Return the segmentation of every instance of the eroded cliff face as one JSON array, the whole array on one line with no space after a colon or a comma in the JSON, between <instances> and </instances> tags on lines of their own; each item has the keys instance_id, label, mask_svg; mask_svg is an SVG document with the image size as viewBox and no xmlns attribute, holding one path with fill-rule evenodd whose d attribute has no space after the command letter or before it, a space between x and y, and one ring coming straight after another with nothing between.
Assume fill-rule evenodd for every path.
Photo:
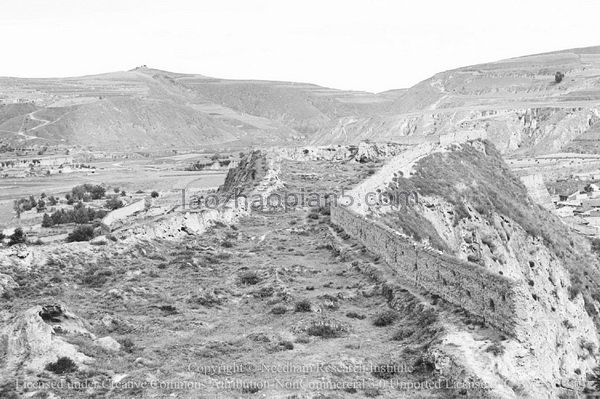
<instances>
[{"instance_id":1,"label":"eroded cliff face","mask_svg":"<svg viewBox=\"0 0 600 399\"><path fill-rule=\"evenodd\" d=\"M550 213L533 203L521 182L511 174L499 155L488 142L475 141L445 147L426 145L418 146L391 160L375 175L347 194L356 200L347 210L392 227L405 236L424 246L441 243L444 252L480 269L482 274L498 275L511 281L511 298L514 302L515 338L505 342L506 353L478 365L484 375L489 373L515 387L524 397L553 398L564 392L580 392L585 385L586 376L595 367L598 345L598 335L592 317L587 313L595 308L585 301L571 274L579 267L585 276L594 269L594 265L573 263L573 254L586 249ZM418 194L418 202L405 209L388 206L375 196L370 202L362 200L368 193L393 192L415 190ZM466 332L458 332L449 334L447 341L462 348L466 358L485 356ZM426 288L437 295L443 290L442 285ZM392 259L391 262L410 263L410 260ZM371 243L375 250L384 244ZM359 232L358 237L369 237Z\"/></svg>"},{"instance_id":2,"label":"eroded cliff face","mask_svg":"<svg viewBox=\"0 0 600 399\"><path fill-rule=\"evenodd\" d=\"M220 192L225 192L238 190L240 192L252 189L263 179L268 172L269 166L268 154L264 151L256 150L248 153L241 159L236 167L229 170L224 183L219 189Z\"/></svg>"},{"instance_id":3,"label":"eroded cliff face","mask_svg":"<svg viewBox=\"0 0 600 399\"><path fill-rule=\"evenodd\" d=\"M570 143L591 129L600 119L600 107L561 108L545 107L543 108L528 108L505 110L476 112L471 118L464 121L462 126L466 128L484 128L488 133L487 137L502 152L506 154L524 154L531 155L564 151Z\"/></svg>"},{"instance_id":4,"label":"eroded cliff face","mask_svg":"<svg viewBox=\"0 0 600 399\"><path fill-rule=\"evenodd\" d=\"M569 149L569 144L581 136L595 128L600 120L600 107L557 107L527 107L519 108L501 107L495 108L477 107L473 109L457 108L428 110L417 113L377 116L366 118L349 117L340 119L334 128L323 132L315 138L314 144L338 143L343 144L355 143L362 140L393 141L409 144L420 144L426 142L439 142L440 137L458 131L483 131L488 138L504 154L532 155L564 151Z\"/></svg>"},{"instance_id":5,"label":"eroded cliff face","mask_svg":"<svg viewBox=\"0 0 600 399\"><path fill-rule=\"evenodd\" d=\"M543 389L550 398L558 394L555 383L573 390L584 386L584 375L591 372L596 363L595 357L598 346L597 332L591 317L585 311L583 296L573 294L570 278L563 262L547 248L542 239L532 237L514 221L495 212L491 219L483 216L469 204L465 205L470 216L456 223L450 215L455 207L440 198L421 197L422 213L459 258L477 263L484 269L522 282L515 302L519 304L517 314L521 342L512 341L507 344L507 353L497 362L497 372L508 380L528 386L534 383L537 389Z\"/></svg>"}]
</instances>

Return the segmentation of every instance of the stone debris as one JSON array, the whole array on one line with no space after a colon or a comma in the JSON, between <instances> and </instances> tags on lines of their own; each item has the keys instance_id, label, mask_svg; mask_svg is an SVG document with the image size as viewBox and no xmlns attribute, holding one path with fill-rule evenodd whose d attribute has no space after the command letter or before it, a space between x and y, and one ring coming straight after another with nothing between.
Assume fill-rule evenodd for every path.
<instances>
[{"instance_id":1,"label":"stone debris","mask_svg":"<svg viewBox=\"0 0 600 399\"><path fill-rule=\"evenodd\" d=\"M102 347L104 349L109 351L118 352L121 348L121 344L113 338L109 336L101 338L100 338L95 341L95 343Z\"/></svg>"}]
</instances>

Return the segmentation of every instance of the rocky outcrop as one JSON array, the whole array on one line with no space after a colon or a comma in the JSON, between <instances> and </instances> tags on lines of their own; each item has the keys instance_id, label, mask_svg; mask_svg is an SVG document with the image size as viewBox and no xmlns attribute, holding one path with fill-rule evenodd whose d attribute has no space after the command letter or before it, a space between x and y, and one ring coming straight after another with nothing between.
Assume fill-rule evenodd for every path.
<instances>
[{"instance_id":1,"label":"rocky outcrop","mask_svg":"<svg viewBox=\"0 0 600 399\"><path fill-rule=\"evenodd\" d=\"M109 336L101 338L100 338L95 341L95 343L104 349L108 351L114 352L118 352L121 348L121 344L118 342L113 338Z\"/></svg>"},{"instance_id":2,"label":"rocky outcrop","mask_svg":"<svg viewBox=\"0 0 600 399\"><path fill-rule=\"evenodd\" d=\"M1 359L3 369L10 370L24 369L38 372L42 370L50 363L54 362L61 357L68 357L78 366L84 368L92 359L79 352L75 346L67 342L64 337L71 335L83 335L91 338L95 338L87 329L84 322L78 317L72 313L63 305L34 306L16 317L1 332L2 353L6 355Z\"/></svg>"},{"instance_id":3,"label":"rocky outcrop","mask_svg":"<svg viewBox=\"0 0 600 399\"><path fill-rule=\"evenodd\" d=\"M595 106L583 107L548 106L515 108L504 107L496 108L477 107L473 109L447 109L425 110L417 114L384 115L362 119L352 118L342 118L334 129L324 131L322 135L315 139L314 144L322 145L330 143L349 144L367 140L382 142L395 142L407 145L416 145L428 142L434 142L446 145L449 141L460 142L466 138L452 138L457 135L465 136L469 139L488 138L504 154L538 154L558 152L567 147L579 137L587 132L600 121L600 107Z\"/></svg>"},{"instance_id":4,"label":"rocky outcrop","mask_svg":"<svg viewBox=\"0 0 600 399\"><path fill-rule=\"evenodd\" d=\"M236 167L229 170L224 183L219 189L219 192L226 192L231 193L236 191L242 193L253 189L266 175L269 169L269 161L270 155L266 151L256 150L248 153L241 159Z\"/></svg>"},{"instance_id":5,"label":"rocky outcrop","mask_svg":"<svg viewBox=\"0 0 600 399\"><path fill-rule=\"evenodd\" d=\"M553 392L557 388L576 389L583 386L583 376L595 366L595 353L598 343L596 328L586 311L583 296L573 294L570 277L565 265L545 244L543 239L532 237L518 223L496 213L491 221L472 207L467 205L470 216L457 223L448 216L448 211L454 207L440 198L420 197L420 208L424 216L435 228L457 257L464 259L476 259L482 268L492 273L500 273L520 284L515 297L517 305L515 315L520 341L507 344L512 354L501 364L500 374L511 380L530 386L532 380L539 392ZM515 367L516 359L526 359L527 367ZM559 387L555 387L555 381L559 381Z\"/></svg>"},{"instance_id":6,"label":"rocky outcrop","mask_svg":"<svg viewBox=\"0 0 600 399\"><path fill-rule=\"evenodd\" d=\"M7 291L13 289L20 287L19 286L10 275L0 273L0 298Z\"/></svg>"},{"instance_id":7,"label":"rocky outcrop","mask_svg":"<svg viewBox=\"0 0 600 399\"><path fill-rule=\"evenodd\" d=\"M233 206L233 200L227 204L222 206L217 209L203 209L195 211L184 211L173 213L155 218L149 221L138 223L125 229L120 230L114 233L121 241L128 242L134 242L139 240L160 239L176 240L189 235L196 235L204 233L206 230L217 223L234 224L238 218L249 213L246 208Z\"/></svg>"}]
</instances>

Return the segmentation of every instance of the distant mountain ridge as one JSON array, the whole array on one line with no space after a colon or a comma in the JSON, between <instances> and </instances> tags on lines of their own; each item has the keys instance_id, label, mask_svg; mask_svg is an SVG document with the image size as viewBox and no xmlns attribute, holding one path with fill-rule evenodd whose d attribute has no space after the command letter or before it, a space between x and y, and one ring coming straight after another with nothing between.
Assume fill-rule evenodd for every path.
<instances>
[{"instance_id":1,"label":"distant mountain ridge","mask_svg":"<svg viewBox=\"0 0 600 399\"><path fill-rule=\"evenodd\" d=\"M262 81L224 80L199 75L181 74L142 67L129 71L73 78L41 79L0 78L0 136L5 144L64 144L88 146L105 149L140 149L197 146L226 143L241 146L303 143L314 133L328 126L333 128L340 117L376 115L391 101L388 97L367 93L336 90L308 84Z\"/></svg>"},{"instance_id":2,"label":"distant mountain ridge","mask_svg":"<svg viewBox=\"0 0 600 399\"><path fill-rule=\"evenodd\" d=\"M113 150L141 150L200 147L210 145L242 148L262 145L353 144L366 139L377 141L401 141L464 131L485 131L488 137L504 154L531 155L561 151L596 152L600 144L600 46L519 57L442 72L408 89L392 90L377 94L332 89L305 83L219 79L201 75L166 72L144 66L128 71L72 78L36 79L0 78L0 144L25 145L62 144ZM559 83L555 82L555 72L563 72L566 77Z\"/></svg>"}]
</instances>

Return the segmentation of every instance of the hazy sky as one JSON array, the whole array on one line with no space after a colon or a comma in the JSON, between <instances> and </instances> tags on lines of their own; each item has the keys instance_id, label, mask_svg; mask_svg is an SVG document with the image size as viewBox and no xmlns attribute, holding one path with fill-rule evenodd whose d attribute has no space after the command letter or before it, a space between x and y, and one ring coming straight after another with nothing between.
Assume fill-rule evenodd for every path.
<instances>
[{"instance_id":1,"label":"hazy sky","mask_svg":"<svg viewBox=\"0 0 600 399\"><path fill-rule=\"evenodd\" d=\"M475 0L413 1L391 0L209 0L171 0L167 1L139 0L2 0L0 4L0 76L40 77L80 75L130 69L141 64L176 72L192 72L216 77L284 80L309 82L337 88L379 91L410 86L440 71L498 59L567 48L600 45L600 0L513 0L493 1Z\"/></svg>"}]
</instances>

